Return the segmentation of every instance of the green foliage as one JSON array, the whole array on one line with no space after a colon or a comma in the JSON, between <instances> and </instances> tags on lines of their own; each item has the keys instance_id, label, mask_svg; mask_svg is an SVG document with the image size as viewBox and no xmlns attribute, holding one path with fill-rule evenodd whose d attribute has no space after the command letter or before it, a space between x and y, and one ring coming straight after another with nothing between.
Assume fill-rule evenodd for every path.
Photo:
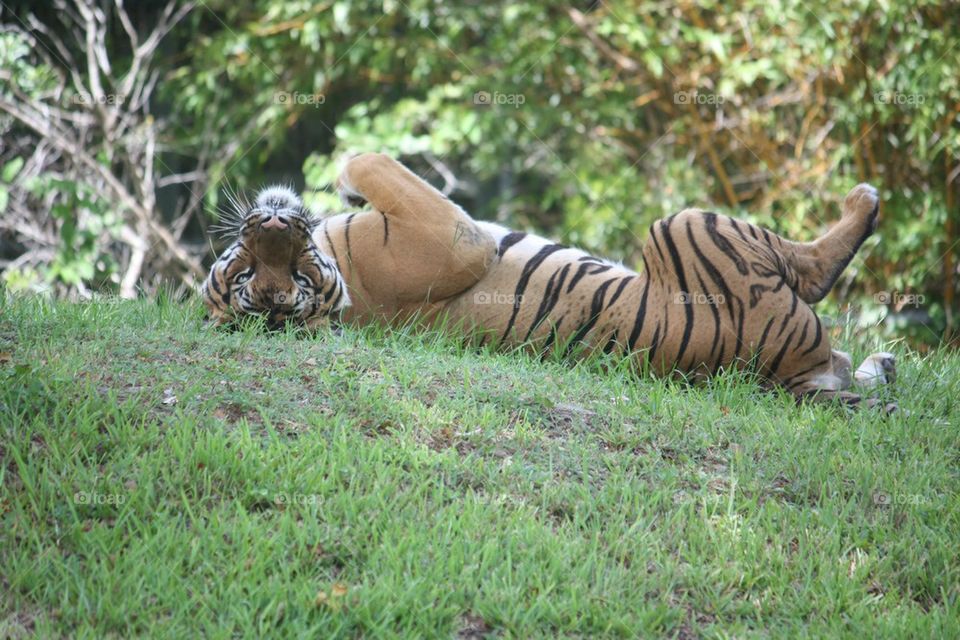
<instances>
[{"instance_id":1,"label":"green foliage","mask_svg":"<svg viewBox=\"0 0 960 640\"><path fill-rule=\"evenodd\" d=\"M94 283L102 282L115 272L115 265L111 255L102 251L96 240L103 233L115 234L118 230L119 220L114 210L94 190L72 181L46 177L35 180L31 186L35 195L42 198L45 193L53 191L66 196L66 200L53 204L51 215L58 221L60 245L47 273L48 279L61 281L69 285L78 285L89 282Z\"/></svg>"}]
</instances>

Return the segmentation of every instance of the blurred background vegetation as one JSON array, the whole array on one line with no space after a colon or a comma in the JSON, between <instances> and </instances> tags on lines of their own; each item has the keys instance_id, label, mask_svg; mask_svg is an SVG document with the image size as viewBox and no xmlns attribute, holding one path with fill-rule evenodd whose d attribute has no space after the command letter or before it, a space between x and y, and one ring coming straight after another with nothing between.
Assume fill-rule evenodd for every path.
<instances>
[{"instance_id":1,"label":"blurred background vegetation","mask_svg":"<svg viewBox=\"0 0 960 640\"><path fill-rule=\"evenodd\" d=\"M846 271L823 311L839 332L866 326L885 335L909 335L918 346L956 340L960 243L960 2L829 1L661 2L654 1L534 2L383 0L136 2L117 0L52 0L4 4L0 12L0 266L7 290L34 290L81 298L104 294L149 295L167 281L193 286L225 241L208 232L229 189L249 190L272 181L293 182L319 211L339 210L330 188L341 153L379 149L397 156L479 218L536 230L636 266L649 223L685 207L698 206L749 218L793 238L812 239L838 218L841 198L856 182L870 181L883 192L882 226Z\"/></svg>"}]
</instances>

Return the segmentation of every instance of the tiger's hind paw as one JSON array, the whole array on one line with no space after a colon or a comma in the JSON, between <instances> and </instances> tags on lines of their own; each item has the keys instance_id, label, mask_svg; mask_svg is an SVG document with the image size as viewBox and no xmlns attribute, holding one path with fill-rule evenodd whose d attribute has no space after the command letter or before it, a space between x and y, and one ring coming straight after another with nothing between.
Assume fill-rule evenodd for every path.
<instances>
[{"instance_id":1,"label":"tiger's hind paw","mask_svg":"<svg viewBox=\"0 0 960 640\"><path fill-rule=\"evenodd\" d=\"M858 368L855 373L854 377L858 385L869 387L890 384L896 381L896 369L895 356L888 352L879 352L868 356Z\"/></svg>"},{"instance_id":2,"label":"tiger's hind paw","mask_svg":"<svg viewBox=\"0 0 960 640\"><path fill-rule=\"evenodd\" d=\"M866 183L861 183L854 187L845 198L843 206L843 217L850 216L869 220L869 228L871 233L875 230L879 219L879 194L876 188Z\"/></svg>"}]
</instances>

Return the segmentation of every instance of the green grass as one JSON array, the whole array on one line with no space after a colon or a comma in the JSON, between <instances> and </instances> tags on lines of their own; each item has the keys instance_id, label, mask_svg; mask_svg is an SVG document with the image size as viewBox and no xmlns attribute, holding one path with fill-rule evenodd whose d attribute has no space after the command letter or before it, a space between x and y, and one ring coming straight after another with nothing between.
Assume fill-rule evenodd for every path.
<instances>
[{"instance_id":1,"label":"green grass","mask_svg":"<svg viewBox=\"0 0 960 640\"><path fill-rule=\"evenodd\" d=\"M312 337L247 328L233 333L202 330L198 305L148 301L71 304L5 298L0 312L0 637L485 637L553 638L558 636L789 637L957 637L960 588L958 473L960 355L942 350L920 359L899 345L900 378L890 393L910 415L795 405L785 394L765 393L735 374L702 387L632 376L598 362L571 365L521 356L475 352L432 334L351 329ZM860 358L879 344L839 342Z\"/></svg>"}]
</instances>

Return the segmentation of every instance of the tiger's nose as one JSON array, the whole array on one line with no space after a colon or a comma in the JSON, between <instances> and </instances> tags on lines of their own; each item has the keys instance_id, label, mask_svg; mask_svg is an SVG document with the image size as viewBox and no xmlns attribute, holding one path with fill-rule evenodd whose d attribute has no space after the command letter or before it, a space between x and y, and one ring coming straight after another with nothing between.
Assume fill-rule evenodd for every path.
<instances>
[{"instance_id":1,"label":"tiger's nose","mask_svg":"<svg viewBox=\"0 0 960 640\"><path fill-rule=\"evenodd\" d=\"M261 229L269 229L284 230L290 226L287 221L278 215L272 215L260 224Z\"/></svg>"}]
</instances>

